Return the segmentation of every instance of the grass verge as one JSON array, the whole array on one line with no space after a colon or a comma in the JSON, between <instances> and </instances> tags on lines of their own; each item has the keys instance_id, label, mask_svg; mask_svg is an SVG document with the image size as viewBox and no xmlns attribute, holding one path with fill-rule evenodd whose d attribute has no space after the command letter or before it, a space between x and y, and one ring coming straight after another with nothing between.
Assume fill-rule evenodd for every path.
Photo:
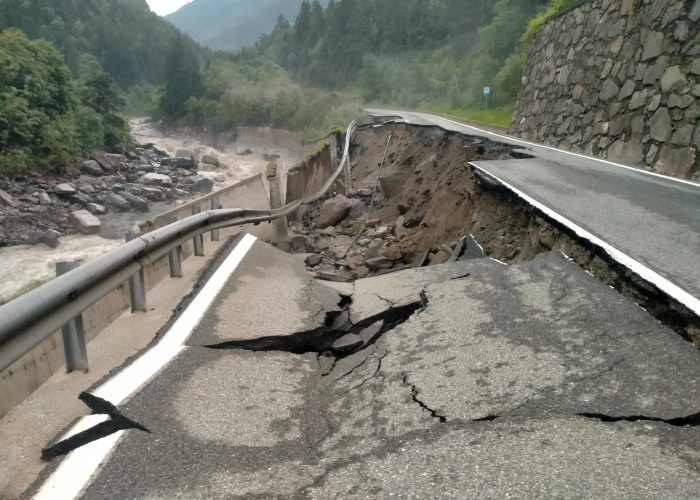
<instances>
[{"instance_id":1,"label":"grass verge","mask_svg":"<svg viewBox=\"0 0 700 500\"><path fill-rule=\"evenodd\" d=\"M437 109L437 112L466 120L492 125L503 128L507 128L511 125L511 120L514 109L514 105L508 105L489 109L467 108L450 109L450 108Z\"/></svg>"}]
</instances>

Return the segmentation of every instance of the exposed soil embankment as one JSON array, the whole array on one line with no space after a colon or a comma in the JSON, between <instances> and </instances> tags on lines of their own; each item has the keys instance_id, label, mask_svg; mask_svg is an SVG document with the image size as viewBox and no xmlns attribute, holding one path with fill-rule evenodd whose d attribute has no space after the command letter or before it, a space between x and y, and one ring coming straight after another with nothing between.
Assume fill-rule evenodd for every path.
<instances>
[{"instance_id":1,"label":"exposed soil embankment","mask_svg":"<svg viewBox=\"0 0 700 500\"><path fill-rule=\"evenodd\" d=\"M605 252L577 236L468 164L476 160L514 158L520 154L509 146L482 139L444 131L433 127L420 127L393 123L359 130L354 137L351 151L353 188L347 198L339 195L308 208L301 220L289 224L295 234L291 241L293 251L316 253L307 258L307 265L318 278L345 281L412 266L432 265L460 258L474 237L487 256L508 263L528 260L541 253L554 250L565 254L604 283L612 286L684 336L700 344L698 319L694 314L612 260Z\"/></svg>"}]
</instances>

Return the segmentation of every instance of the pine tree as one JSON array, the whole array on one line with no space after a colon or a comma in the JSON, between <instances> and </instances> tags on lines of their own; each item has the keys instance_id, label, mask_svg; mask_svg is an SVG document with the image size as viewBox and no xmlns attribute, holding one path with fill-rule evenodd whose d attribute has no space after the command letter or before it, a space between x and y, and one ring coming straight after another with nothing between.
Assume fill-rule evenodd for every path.
<instances>
[{"instance_id":1,"label":"pine tree","mask_svg":"<svg viewBox=\"0 0 700 500\"><path fill-rule=\"evenodd\" d=\"M161 109L167 119L176 119L184 116L187 110L187 102L190 98L201 95L202 89L202 79L197 55L191 47L185 41L183 36L178 34L175 38L165 60L166 82L161 101Z\"/></svg>"}]
</instances>

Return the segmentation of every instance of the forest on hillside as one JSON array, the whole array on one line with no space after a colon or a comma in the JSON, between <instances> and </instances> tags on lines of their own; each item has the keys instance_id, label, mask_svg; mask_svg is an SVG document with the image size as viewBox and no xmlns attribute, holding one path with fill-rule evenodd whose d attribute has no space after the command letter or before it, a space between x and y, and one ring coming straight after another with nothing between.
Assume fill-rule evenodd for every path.
<instances>
[{"instance_id":1,"label":"forest on hillside","mask_svg":"<svg viewBox=\"0 0 700 500\"><path fill-rule=\"evenodd\" d=\"M314 84L329 88L341 88L357 85L364 100L377 100L413 105L450 100L451 105L471 103L478 98L484 84L500 88L497 98L503 102L513 99L513 89L497 83L512 77L504 62L516 52L528 21L543 5L543 0L445 0L434 2L415 0L337 0L323 10L317 2L304 2L293 26L281 19L274 31L255 46L258 53L274 60L305 84Z\"/></svg>"},{"instance_id":2,"label":"forest on hillside","mask_svg":"<svg viewBox=\"0 0 700 500\"><path fill-rule=\"evenodd\" d=\"M0 30L12 27L20 29L31 39L42 39L50 42L64 55L66 64L74 75L79 77L86 58L93 58L124 89L137 84L162 84L165 78L164 57L178 31L174 26L150 11L145 0L1 0L0 5ZM189 40L193 47L195 42Z\"/></svg>"},{"instance_id":3,"label":"forest on hillside","mask_svg":"<svg viewBox=\"0 0 700 500\"><path fill-rule=\"evenodd\" d=\"M330 0L325 8L316 0L304 0L293 23L281 16L272 32L238 53L205 50L162 18L150 12L145 0L2 0L0 8L0 169L19 169L32 165L60 165L76 152L100 148L120 148L127 142L126 123L120 112L148 113L155 119L219 132L241 126L275 126L318 136L362 114L363 104L376 103L457 113L480 106L482 86L492 86L494 103L504 109L503 119L508 121L509 107L514 103L527 59L528 39L544 19L577 0Z\"/></svg>"},{"instance_id":4,"label":"forest on hillside","mask_svg":"<svg viewBox=\"0 0 700 500\"><path fill-rule=\"evenodd\" d=\"M262 37L255 45L230 56L217 55L204 73L202 91L192 100L182 119L192 124L217 129L242 121L268 122L278 126L312 129L316 132L327 123L322 120L309 121L320 111L337 99L344 103L338 115L361 108L360 103L374 103L457 113L483 106L482 87L490 85L502 124L506 126L518 92L527 58L528 37L542 21L577 0L434 0L331 0L325 8L317 1L304 0L293 23L281 16L272 32ZM336 93L333 98L321 97L323 91ZM304 104L309 102L315 103L310 111ZM235 109L235 118L226 112Z\"/></svg>"}]
</instances>

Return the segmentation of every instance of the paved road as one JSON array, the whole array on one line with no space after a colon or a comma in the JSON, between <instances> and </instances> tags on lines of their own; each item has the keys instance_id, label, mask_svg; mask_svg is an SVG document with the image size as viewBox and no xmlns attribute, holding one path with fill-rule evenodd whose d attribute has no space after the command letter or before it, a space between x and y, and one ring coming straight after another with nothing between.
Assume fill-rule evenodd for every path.
<instances>
[{"instance_id":1,"label":"paved road","mask_svg":"<svg viewBox=\"0 0 700 500\"><path fill-rule=\"evenodd\" d=\"M52 480L60 487L68 487L80 470L86 485L81 498L535 498L699 498L700 492L700 427L687 417L700 411L700 352L638 307L554 252L512 267L484 258L406 271L360 280L348 287L309 279L301 261L256 241L224 283L175 359L119 407L122 413L152 431L127 430L115 441L97 440L63 460ZM46 490L46 498L66 498Z\"/></svg>"},{"instance_id":2,"label":"paved road","mask_svg":"<svg viewBox=\"0 0 700 500\"><path fill-rule=\"evenodd\" d=\"M661 285L666 291L700 315L700 185L652 174L628 167L514 139L433 115L391 110L370 110L376 115L400 116L410 123L421 125L437 125L441 128L511 144L527 150L532 159L473 162L476 166L526 195L627 256L652 272L642 276ZM631 262L622 262L636 271L645 272ZM655 278L652 273L658 274L662 279Z\"/></svg>"}]
</instances>

